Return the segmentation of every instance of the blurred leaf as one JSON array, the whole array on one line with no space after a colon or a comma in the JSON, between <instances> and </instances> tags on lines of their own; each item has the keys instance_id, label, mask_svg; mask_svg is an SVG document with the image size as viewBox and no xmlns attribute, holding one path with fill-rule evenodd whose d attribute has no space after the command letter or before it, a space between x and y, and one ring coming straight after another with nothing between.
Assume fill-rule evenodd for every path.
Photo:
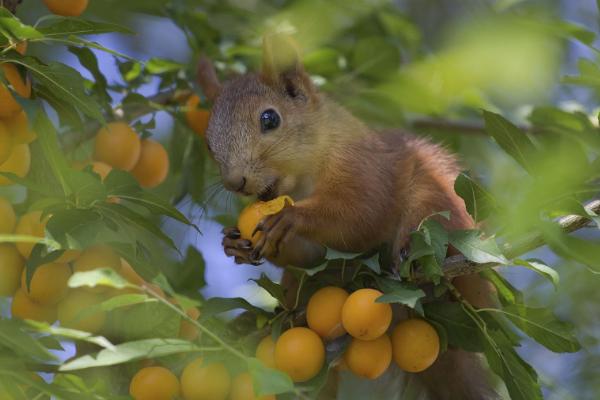
<instances>
[{"instance_id":1,"label":"blurred leaf","mask_svg":"<svg viewBox=\"0 0 600 400\"><path fill-rule=\"evenodd\" d=\"M206 284L205 275L205 261L203 256L194 246L188 246L185 258L182 263L176 265L172 268L165 270L165 274L170 282L177 292L184 293L191 295L197 295L199 289L203 288Z\"/></svg>"},{"instance_id":2,"label":"blurred leaf","mask_svg":"<svg viewBox=\"0 0 600 400\"><path fill-rule=\"evenodd\" d=\"M266 367L261 361L256 358L247 358L246 363L254 385L254 389L257 396L286 393L294 390L294 385L288 374L280 371Z\"/></svg>"},{"instance_id":3,"label":"blurred leaf","mask_svg":"<svg viewBox=\"0 0 600 400\"><path fill-rule=\"evenodd\" d=\"M267 313L265 311L252 305L246 300L242 298L230 298L214 297L207 300L203 303L201 319L204 320L221 313L237 309L244 309L258 315Z\"/></svg>"},{"instance_id":4,"label":"blurred leaf","mask_svg":"<svg viewBox=\"0 0 600 400\"><path fill-rule=\"evenodd\" d=\"M20 20L10 13L6 8L2 7L0 10L0 34L6 36L8 35L12 38L20 40L21 39L36 39L42 37L42 33L31 26L23 24Z\"/></svg>"},{"instance_id":5,"label":"blurred leaf","mask_svg":"<svg viewBox=\"0 0 600 400\"><path fill-rule=\"evenodd\" d=\"M150 297L144 294L137 294L128 294L118 295L102 302L101 307L102 311L111 311L115 309L132 305L140 304L145 303L155 303L159 301L152 297Z\"/></svg>"},{"instance_id":6,"label":"blurred leaf","mask_svg":"<svg viewBox=\"0 0 600 400\"><path fill-rule=\"evenodd\" d=\"M108 315L107 325L104 329L108 332L107 336L120 341L126 341L155 338L168 338L177 337L179 332L181 317L173 310L160 302L146 301L142 303L132 304L125 307L114 308Z\"/></svg>"},{"instance_id":7,"label":"blurred leaf","mask_svg":"<svg viewBox=\"0 0 600 400\"><path fill-rule=\"evenodd\" d=\"M566 234L556 226L552 225L546 225L543 234L544 239L551 249L561 256L567 259L572 259L593 268L600 268L600 245L595 241L591 241L582 239Z\"/></svg>"},{"instance_id":8,"label":"blurred leaf","mask_svg":"<svg viewBox=\"0 0 600 400\"><path fill-rule=\"evenodd\" d=\"M105 286L118 289L121 289L132 286L125 279L107 265L105 269L101 264L95 269L90 271L80 272L75 272L68 281L69 287L74 288L85 286L92 287L101 286Z\"/></svg>"},{"instance_id":9,"label":"blurred leaf","mask_svg":"<svg viewBox=\"0 0 600 400\"><path fill-rule=\"evenodd\" d=\"M486 219L491 213L497 209L497 205L496 201L492 195L477 182L467 175L463 173L460 173L455 181L454 188L456 192L465 202L465 204L469 213L473 218L475 222L480 222Z\"/></svg>"},{"instance_id":10,"label":"blurred leaf","mask_svg":"<svg viewBox=\"0 0 600 400\"><path fill-rule=\"evenodd\" d=\"M533 143L524 132L523 132L513 124L498 114L487 111L483 111L486 127L486 131L494 138L501 148L516 160L524 169L530 173L534 172L530 159L537 152Z\"/></svg>"},{"instance_id":11,"label":"blurred leaf","mask_svg":"<svg viewBox=\"0 0 600 400\"><path fill-rule=\"evenodd\" d=\"M523 305L514 304L497 311L505 315L523 332L553 352L576 352L580 350L581 346L574 334L572 325L561 321L547 308L533 308Z\"/></svg>"},{"instance_id":12,"label":"blurred leaf","mask_svg":"<svg viewBox=\"0 0 600 400\"><path fill-rule=\"evenodd\" d=\"M51 38L62 36L81 35L87 35L109 33L134 34L134 32L126 27L111 23L92 21L79 18L66 18L55 16L45 20L50 22L49 24L45 24L38 29L44 37Z\"/></svg>"},{"instance_id":13,"label":"blurred leaf","mask_svg":"<svg viewBox=\"0 0 600 400\"><path fill-rule=\"evenodd\" d=\"M361 38L355 45L353 49L352 62L352 67L354 71L373 79L382 79L387 75L391 74L399 68L400 62L400 54L397 48L382 37L374 36L373 37Z\"/></svg>"},{"instance_id":14,"label":"blurred leaf","mask_svg":"<svg viewBox=\"0 0 600 400\"><path fill-rule=\"evenodd\" d=\"M544 263L540 260L535 259L531 259L525 260L517 259L512 261L516 265L525 267L534 271L548 279L553 285L557 291L560 278L558 274L555 270Z\"/></svg>"},{"instance_id":15,"label":"blurred leaf","mask_svg":"<svg viewBox=\"0 0 600 400\"><path fill-rule=\"evenodd\" d=\"M184 65L171 60L164 59L158 58L152 58L146 62L145 67L148 72L152 74L161 74L169 72L179 71L185 68Z\"/></svg>"},{"instance_id":16,"label":"blurred leaf","mask_svg":"<svg viewBox=\"0 0 600 400\"><path fill-rule=\"evenodd\" d=\"M30 335L25 332L26 327L26 323L16 320L0 319L0 348L6 349L1 351L0 354L7 350L21 356L30 357L39 361L55 361L56 357L47 350L40 342Z\"/></svg>"},{"instance_id":17,"label":"blurred leaf","mask_svg":"<svg viewBox=\"0 0 600 400\"><path fill-rule=\"evenodd\" d=\"M144 340L134 341L118 344L112 349L104 349L94 355L86 355L65 363L58 369L61 371L71 371L89 368L115 365L138 360L156 358L176 354L196 352L203 349L193 343L179 339L148 339Z\"/></svg>"},{"instance_id":18,"label":"blurred leaf","mask_svg":"<svg viewBox=\"0 0 600 400\"><path fill-rule=\"evenodd\" d=\"M33 321L27 321L27 324L31 326L36 332L49 334L55 337L77 340L94 344L104 348L114 348L114 345L105 338L101 336L94 336L88 332L54 326L43 322Z\"/></svg>"},{"instance_id":19,"label":"blurred leaf","mask_svg":"<svg viewBox=\"0 0 600 400\"><path fill-rule=\"evenodd\" d=\"M506 264L509 262L499 249L497 244L495 238L491 237L486 239L481 239L481 232L477 230L455 230L449 232L449 243L463 254L469 260L479 263L495 263Z\"/></svg>"},{"instance_id":20,"label":"blurred leaf","mask_svg":"<svg viewBox=\"0 0 600 400\"><path fill-rule=\"evenodd\" d=\"M489 268L481 272L481 273L486 279L493 283L497 290L501 300L503 304L523 304L523 294L517 289L494 269Z\"/></svg>"}]
</instances>

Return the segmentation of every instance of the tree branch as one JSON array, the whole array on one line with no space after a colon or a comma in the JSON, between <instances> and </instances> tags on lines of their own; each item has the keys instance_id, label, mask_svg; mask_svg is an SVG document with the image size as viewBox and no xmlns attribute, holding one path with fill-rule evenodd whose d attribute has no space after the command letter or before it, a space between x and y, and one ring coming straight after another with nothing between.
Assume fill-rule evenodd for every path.
<instances>
[{"instance_id":1,"label":"tree branch","mask_svg":"<svg viewBox=\"0 0 600 400\"><path fill-rule=\"evenodd\" d=\"M16 10L17 6L24 0L0 0L0 6L4 7L14 14L16 13Z\"/></svg>"},{"instance_id":2,"label":"tree branch","mask_svg":"<svg viewBox=\"0 0 600 400\"><path fill-rule=\"evenodd\" d=\"M450 278L479 272L489 268L500 266L503 264L491 263L479 264L468 260L462 255L448 257L442 267L445 277ZM536 234L525 238L514 244L504 246L503 251L507 258L511 259L545 245L545 242L540 234ZM590 222L590 218L577 215L570 215L559 218L557 222L566 234L580 229L584 227ZM584 207L593 213L600 214L600 200L593 200ZM417 274L417 282L424 282L426 278L421 274Z\"/></svg>"}]
</instances>

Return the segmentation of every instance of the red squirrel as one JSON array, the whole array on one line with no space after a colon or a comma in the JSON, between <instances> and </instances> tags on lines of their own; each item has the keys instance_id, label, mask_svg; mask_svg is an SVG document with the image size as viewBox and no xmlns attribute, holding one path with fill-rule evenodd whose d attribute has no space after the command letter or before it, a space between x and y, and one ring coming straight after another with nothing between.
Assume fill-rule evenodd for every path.
<instances>
[{"instance_id":1,"label":"red squirrel","mask_svg":"<svg viewBox=\"0 0 600 400\"><path fill-rule=\"evenodd\" d=\"M221 84L210 61L204 57L200 62L198 80L206 96L213 104L206 137L209 150L219 166L225 188L242 195L255 195L263 201L287 194L295 200L295 205L263 220L257 228L264 233L254 248L249 241L241 239L237 228L225 228L223 243L226 255L235 257L236 262L257 264L265 257L278 265L308 265L323 257L325 246L341 251L356 253L368 251L384 244L391 246L394 260L401 260L408 243L409 234L426 217L440 211L450 211L450 218L438 220L449 230L471 228L475 226L462 200L454 191L454 182L460 170L456 158L442 147L426 139L399 131L379 132L372 129L317 89L302 65L298 49L290 39L281 35L272 35L264 40L262 70L257 73L248 73ZM492 400L496 395L476 355L459 350L449 350L442 355L431 368L420 374L431 399ZM470 284L479 284L479 278L469 277ZM283 284L293 285L285 274Z\"/></svg>"}]
</instances>

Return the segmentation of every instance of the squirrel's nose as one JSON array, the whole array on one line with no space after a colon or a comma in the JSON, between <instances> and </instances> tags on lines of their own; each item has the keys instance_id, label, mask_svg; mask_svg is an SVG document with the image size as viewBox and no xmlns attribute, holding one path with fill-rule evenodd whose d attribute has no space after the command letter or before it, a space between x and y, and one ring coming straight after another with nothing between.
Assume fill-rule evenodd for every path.
<instances>
[{"instance_id":1,"label":"squirrel's nose","mask_svg":"<svg viewBox=\"0 0 600 400\"><path fill-rule=\"evenodd\" d=\"M236 192L243 192L247 182L247 180L244 176L234 175L233 176L229 176L225 177L223 181L224 187L228 190Z\"/></svg>"}]
</instances>

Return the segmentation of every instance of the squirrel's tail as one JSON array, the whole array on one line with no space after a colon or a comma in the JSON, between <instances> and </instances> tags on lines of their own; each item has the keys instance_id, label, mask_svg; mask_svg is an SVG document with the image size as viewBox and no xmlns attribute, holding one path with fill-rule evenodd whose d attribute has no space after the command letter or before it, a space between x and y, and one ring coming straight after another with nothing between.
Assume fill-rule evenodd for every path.
<instances>
[{"instance_id":1,"label":"squirrel's tail","mask_svg":"<svg viewBox=\"0 0 600 400\"><path fill-rule=\"evenodd\" d=\"M445 353L441 354L437 361L429 368L418 375L428 392L430 400L496 400L500 398L494 387L489 370L484 367L480 354L468 352L458 349L448 349Z\"/></svg>"}]
</instances>

